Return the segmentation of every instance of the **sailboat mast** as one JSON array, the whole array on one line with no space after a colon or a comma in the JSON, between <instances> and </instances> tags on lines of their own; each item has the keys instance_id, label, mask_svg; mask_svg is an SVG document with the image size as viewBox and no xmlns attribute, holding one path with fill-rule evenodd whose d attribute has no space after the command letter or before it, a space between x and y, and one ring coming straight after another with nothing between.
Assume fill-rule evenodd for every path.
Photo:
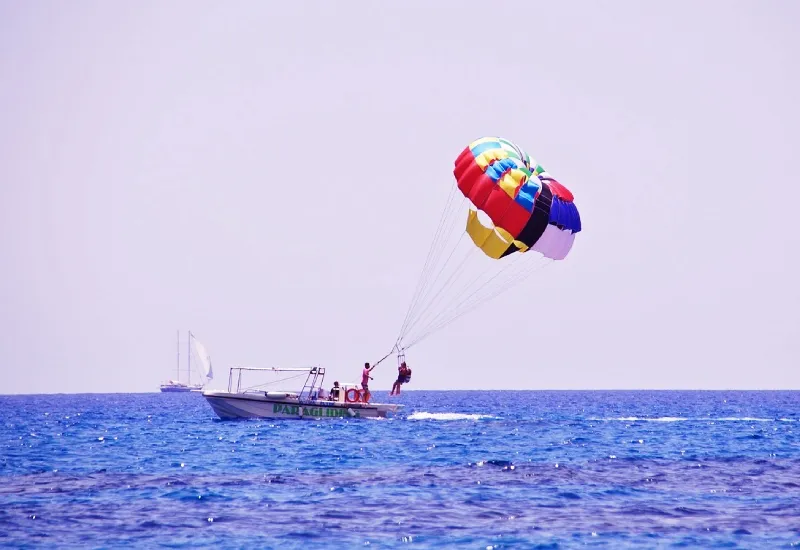
<instances>
[{"instance_id":1,"label":"sailboat mast","mask_svg":"<svg viewBox=\"0 0 800 550\"><path fill-rule=\"evenodd\" d=\"M176 380L179 381L180 379L180 332L181 331L177 330L177 342L176 340L177 355L176 360L177 358L176 373Z\"/></svg>"},{"instance_id":2,"label":"sailboat mast","mask_svg":"<svg viewBox=\"0 0 800 550\"><path fill-rule=\"evenodd\" d=\"M191 340L193 336L191 332L192 331L188 331L187 346L187 373L188 379L187 384L191 386Z\"/></svg>"}]
</instances>

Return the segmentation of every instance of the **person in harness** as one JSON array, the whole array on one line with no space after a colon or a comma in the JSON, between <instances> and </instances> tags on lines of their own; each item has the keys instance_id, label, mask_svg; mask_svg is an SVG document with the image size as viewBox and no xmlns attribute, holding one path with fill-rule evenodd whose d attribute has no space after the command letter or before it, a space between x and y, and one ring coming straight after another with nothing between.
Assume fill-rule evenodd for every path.
<instances>
[{"instance_id":1,"label":"person in harness","mask_svg":"<svg viewBox=\"0 0 800 550\"><path fill-rule=\"evenodd\" d=\"M407 365L405 361L403 361L398 368L398 378L394 383L390 395L399 395L400 391L401 385L410 381L411 375L411 369Z\"/></svg>"}]
</instances>

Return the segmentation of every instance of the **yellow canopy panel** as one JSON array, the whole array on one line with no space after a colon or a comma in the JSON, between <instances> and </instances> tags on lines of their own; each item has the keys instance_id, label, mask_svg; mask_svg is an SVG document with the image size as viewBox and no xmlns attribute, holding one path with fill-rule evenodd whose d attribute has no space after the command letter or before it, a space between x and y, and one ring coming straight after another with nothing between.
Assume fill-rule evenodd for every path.
<instances>
[{"instance_id":1,"label":"yellow canopy panel","mask_svg":"<svg viewBox=\"0 0 800 550\"><path fill-rule=\"evenodd\" d=\"M466 226L466 231L476 246L484 252L489 257L495 259L499 259L518 250L524 251L528 248L522 243L513 239L510 233L499 227L485 227L478 218L477 211L470 209L468 212L468 218Z\"/></svg>"}]
</instances>

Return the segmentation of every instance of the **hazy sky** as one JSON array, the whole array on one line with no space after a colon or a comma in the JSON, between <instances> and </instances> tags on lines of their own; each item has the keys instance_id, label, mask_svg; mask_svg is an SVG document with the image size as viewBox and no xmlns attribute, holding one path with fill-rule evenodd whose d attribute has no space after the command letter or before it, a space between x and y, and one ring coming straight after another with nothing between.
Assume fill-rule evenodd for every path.
<instances>
[{"instance_id":1,"label":"hazy sky","mask_svg":"<svg viewBox=\"0 0 800 550\"><path fill-rule=\"evenodd\" d=\"M519 1L271 2L263 1L73 2L0 0L0 393L151 392L175 371L175 331L191 329L209 350L217 373L213 387L225 387L228 366L326 366L332 378L357 380L361 364L383 357L395 341L453 180L452 161L471 140L489 134L516 140L574 193L584 224L570 255L408 350L415 377L407 389L800 388L800 243L797 163L800 153L800 3L792 1ZM388 389L396 373L393 360L376 368L373 388Z\"/></svg>"}]
</instances>

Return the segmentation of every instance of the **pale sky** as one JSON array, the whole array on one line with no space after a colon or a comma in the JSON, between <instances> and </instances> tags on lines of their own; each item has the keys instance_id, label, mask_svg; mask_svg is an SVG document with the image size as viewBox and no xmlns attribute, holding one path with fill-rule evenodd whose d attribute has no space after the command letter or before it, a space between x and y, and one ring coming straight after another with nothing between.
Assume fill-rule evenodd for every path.
<instances>
[{"instance_id":1,"label":"pale sky","mask_svg":"<svg viewBox=\"0 0 800 550\"><path fill-rule=\"evenodd\" d=\"M361 366L388 353L398 334L453 179L453 160L470 141L485 135L500 135L520 144L573 192L584 224L570 255L408 350L413 389L800 388L800 233L795 224L800 197L796 164L800 153L800 2L786 1L519 1L271 2L263 1L73 2L0 0L0 393L149 392L175 373L175 331L191 329L210 351L216 373L212 388L226 387L228 366L327 366L329 378L356 380ZM394 360L377 367L373 389L388 389L396 374Z\"/></svg>"}]
</instances>

